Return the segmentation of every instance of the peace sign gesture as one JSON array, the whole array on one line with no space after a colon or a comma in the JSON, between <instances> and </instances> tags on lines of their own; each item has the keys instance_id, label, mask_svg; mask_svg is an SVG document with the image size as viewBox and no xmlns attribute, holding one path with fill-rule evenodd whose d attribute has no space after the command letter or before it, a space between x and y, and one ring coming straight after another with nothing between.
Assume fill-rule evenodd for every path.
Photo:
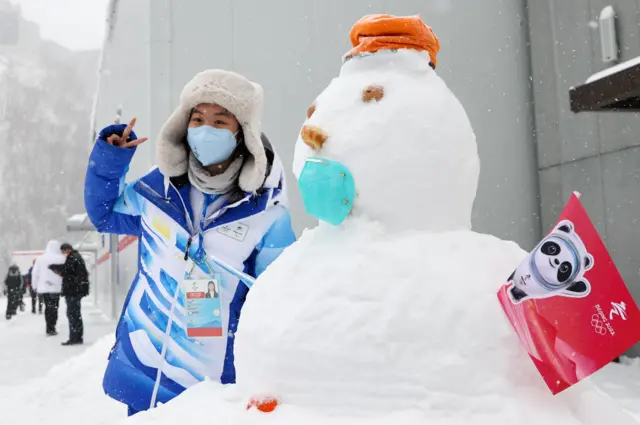
<instances>
[{"instance_id":1,"label":"peace sign gesture","mask_svg":"<svg viewBox=\"0 0 640 425\"><path fill-rule=\"evenodd\" d=\"M122 135L114 134L108 137L106 141L111 145L123 148L132 148L137 146L147 141L148 139L147 137L134 140L128 140L131 133L136 122L136 118L133 118L123 132Z\"/></svg>"}]
</instances>

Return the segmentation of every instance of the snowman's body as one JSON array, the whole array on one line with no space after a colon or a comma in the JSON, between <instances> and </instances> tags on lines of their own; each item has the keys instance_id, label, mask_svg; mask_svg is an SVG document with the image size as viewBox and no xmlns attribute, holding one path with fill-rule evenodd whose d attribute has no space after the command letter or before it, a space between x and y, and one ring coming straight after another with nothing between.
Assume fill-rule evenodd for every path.
<instances>
[{"instance_id":1,"label":"snowman's body","mask_svg":"<svg viewBox=\"0 0 640 425\"><path fill-rule=\"evenodd\" d=\"M496 299L496 291L512 267L527 255L515 244L465 230L445 233L388 233L381 225L362 219L356 219L339 229L323 226L309 232L265 273L248 300L237 342L236 359L239 387L249 396L277 396L283 405L299 406L337 416L375 416L410 411L420 412L415 421L432 420L453 421L480 417L493 424L519 424L534 416L539 423L577 424L560 399L551 397L503 316Z\"/></svg>"},{"instance_id":2,"label":"snowman's body","mask_svg":"<svg viewBox=\"0 0 640 425\"><path fill-rule=\"evenodd\" d=\"M479 165L475 137L463 107L430 67L427 53L410 50L382 51L367 57L356 57L345 63L341 73L317 99L304 128L324 134L322 148L314 151L300 138L296 147L294 172L299 175L308 157L320 157L343 163L353 172L357 193L351 216L338 228L323 223L290 248L262 275L247 298L236 342L236 365L239 390L246 395L278 398L283 406L297 406L338 416L361 415L377 417L398 412L415 412L415 423L485 423L496 424L535 423L580 424L562 400L551 396L501 312L495 292L527 254L515 244L470 231L471 211L477 188ZM363 102L363 93L370 87L382 88L382 99Z\"/></svg>"}]
</instances>

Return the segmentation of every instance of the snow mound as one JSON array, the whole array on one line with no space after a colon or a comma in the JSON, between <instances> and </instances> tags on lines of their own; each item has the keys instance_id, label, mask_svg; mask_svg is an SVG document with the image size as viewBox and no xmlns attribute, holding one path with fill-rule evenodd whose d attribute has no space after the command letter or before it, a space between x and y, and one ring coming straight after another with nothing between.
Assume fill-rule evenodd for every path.
<instances>
[{"instance_id":1,"label":"snow mound","mask_svg":"<svg viewBox=\"0 0 640 425\"><path fill-rule=\"evenodd\" d=\"M420 418L419 412L404 412L374 417L337 417L288 405L281 406L274 413L266 414L253 410L247 410L242 397L235 386L223 386L218 383L210 382L204 382L193 387L166 405L150 411L141 413L122 422L121 425L174 425L178 423L193 425L210 425L214 423L222 425L251 425L255 424L276 425L324 425L328 423L335 425L393 425L409 423L416 423Z\"/></svg>"},{"instance_id":2,"label":"snow mound","mask_svg":"<svg viewBox=\"0 0 640 425\"><path fill-rule=\"evenodd\" d=\"M285 404L279 407L275 412L267 414L245 408L245 399L235 386L222 386L218 383L204 382L191 388L168 404L113 424L130 425L174 425L178 423L193 425L209 425L213 423L224 425L390 425L406 424L453 425L512 425L541 425L540 418L548 419L550 424L563 423L561 415L554 417L552 411L545 415L523 416L511 421L497 422L489 415L464 415L435 419L426 419L421 412L416 410L382 414L370 417L362 416L338 416ZM582 404L582 412L578 411L577 416L582 417L584 424L597 425L608 423L619 425L637 425L636 420L620 411L610 399L592 391L582 393L582 399L574 398L572 403L576 405ZM570 400L566 395L559 396L564 401ZM581 423L573 421L569 423Z\"/></svg>"},{"instance_id":3,"label":"snow mound","mask_svg":"<svg viewBox=\"0 0 640 425\"><path fill-rule=\"evenodd\" d=\"M46 423L74 425L76 424L111 425L126 416L126 407L106 396L102 389L102 381L108 354L114 342L114 336L110 335L101 339L82 354L54 367L44 376L7 390L0 399L0 423L8 425L40 425Z\"/></svg>"},{"instance_id":4,"label":"snow mound","mask_svg":"<svg viewBox=\"0 0 640 425\"><path fill-rule=\"evenodd\" d=\"M592 375L591 381L596 384L599 389L613 398L618 406L619 406L635 417L638 424L640 424L640 358L634 359L622 357L620 364L614 363L609 364L604 368Z\"/></svg>"}]
</instances>

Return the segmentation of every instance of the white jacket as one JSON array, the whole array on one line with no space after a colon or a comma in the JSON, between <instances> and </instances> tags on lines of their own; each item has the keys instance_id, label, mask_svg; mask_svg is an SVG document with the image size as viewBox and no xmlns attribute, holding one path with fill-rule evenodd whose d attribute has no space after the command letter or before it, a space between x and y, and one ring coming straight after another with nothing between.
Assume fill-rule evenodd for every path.
<instances>
[{"instance_id":1,"label":"white jacket","mask_svg":"<svg viewBox=\"0 0 640 425\"><path fill-rule=\"evenodd\" d=\"M32 284L35 291L40 294L52 293L59 294L62 289L62 277L50 270L49 266L53 264L64 264L67 258L62 254L60 249L61 245L58 241L53 240L48 243L44 254L37 258L32 273Z\"/></svg>"}]
</instances>

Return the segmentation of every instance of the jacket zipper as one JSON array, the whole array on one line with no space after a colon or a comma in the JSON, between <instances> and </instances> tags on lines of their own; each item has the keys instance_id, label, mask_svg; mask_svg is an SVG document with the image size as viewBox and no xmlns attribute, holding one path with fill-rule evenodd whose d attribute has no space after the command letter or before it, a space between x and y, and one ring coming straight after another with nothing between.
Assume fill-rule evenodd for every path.
<instances>
[{"instance_id":1,"label":"jacket zipper","mask_svg":"<svg viewBox=\"0 0 640 425\"><path fill-rule=\"evenodd\" d=\"M190 236L187 243L186 248L184 255L184 260L185 262L188 261L189 257L189 253L191 246L193 238L194 237Z\"/></svg>"},{"instance_id":2,"label":"jacket zipper","mask_svg":"<svg viewBox=\"0 0 640 425\"><path fill-rule=\"evenodd\" d=\"M169 202L169 199L162 196L145 183L139 180L136 185L144 192L151 197L156 199L160 201L165 204L167 204L177 212L181 214L184 218L186 211L186 205L184 211L182 211L174 205ZM172 184L172 187L179 193ZM184 205L184 200L183 203Z\"/></svg>"},{"instance_id":3,"label":"jacket zipper","mask_svg":"<svg viewBox=\"0 0 640 425\"><path fill-rule=\"evenodd\" d=\"M190 237L189 241L190 243L195 232L193 222L186 206L186 204L179 190L175 186L172 182L169 182L170 186L174 189L178 196L181 202L183 207L183 211L181 212L184 217L186 222L189 229ZM180 210L172 204L171 204L176 210ZM186 257L185 260L186 262Z\"/></svg>"}]
</instances>

